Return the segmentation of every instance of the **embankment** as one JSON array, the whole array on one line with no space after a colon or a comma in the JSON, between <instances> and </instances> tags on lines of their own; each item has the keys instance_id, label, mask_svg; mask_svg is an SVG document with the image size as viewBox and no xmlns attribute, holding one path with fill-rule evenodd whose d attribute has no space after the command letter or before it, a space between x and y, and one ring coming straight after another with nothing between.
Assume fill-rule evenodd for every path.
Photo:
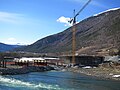
<instances>
[{"instance_id":1,"label":"embankment","mask_svg":"<svg viewBox=\"0 0 120 90\"><path fill-rule=\"evenodd\" d=\"M79 73L86 75L87 75L99 78L100 79L107 79L116 80L120 80L120 70L116 69L105 68L101 68L97 67L98 68L92 68L88 69L82 68L68 68L65 70L69 71Z\"/></svg>"},{"instance_id":2,"label":"embankment","mask_svg":"<svg viewBox=\"0 0 120 90\"><path fill-rule=\"evenodd\" d=\"M0 75L11 75L24 74L32 72L41 72L53 70L54 68L48 66L44 67L46 66L29 66L29 67L15 68L0 68Z\"/></svg>"}]
</instances>

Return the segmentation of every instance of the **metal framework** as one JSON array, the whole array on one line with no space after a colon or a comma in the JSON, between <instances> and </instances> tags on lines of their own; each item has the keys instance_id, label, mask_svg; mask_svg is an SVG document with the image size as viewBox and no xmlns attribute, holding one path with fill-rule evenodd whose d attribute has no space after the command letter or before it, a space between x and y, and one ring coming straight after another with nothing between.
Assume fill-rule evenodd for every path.
<instances>
[{"instance_id":1,"label":"metal framework","mask_svg":"<svg viewBox=\"0 0 120 90\"><path fill-rule=\"evenodd\" d=\"M91 1L92 0L89 0L79 11L76 15L75 13L75 9L74 12L74 16L69 22L73 24L72 33L72 64L75 64L75 59L76 45L76 36L75 38L76 30L76 18L83 10Z\"/></svg>"}]
</instances>

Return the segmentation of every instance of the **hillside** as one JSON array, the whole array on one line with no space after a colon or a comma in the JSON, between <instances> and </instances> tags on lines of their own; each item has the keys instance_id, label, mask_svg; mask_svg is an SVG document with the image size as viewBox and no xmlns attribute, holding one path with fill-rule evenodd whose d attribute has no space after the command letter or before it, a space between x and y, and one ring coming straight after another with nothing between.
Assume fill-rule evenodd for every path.
<instances>
[{"instance_id":1,"label":"hillside","mask_svg":"<svg viewBox=\"0 0 120 90\"><path fill-rule=\"evenodd\" d=\"M9 45L2 43L0 43L0 52L3 52L13 50L15 48L20 47L20 45Z\"/></svg>"},{"instance_id":2,"label":"hillside","mask_svg":"<svg viewBox=\"0 0 120 90\"><path fill-rule=\"evenodd\" d=\"M77 24L76 25L76 51L80 54L100 54L104 53L108 54L111 51L115 51L119 50L120 40L120 9L113 9L115 10L110 10L94 16L88 18L84 20ZM71 27L66 30L57 34L52 35L39 40L36 42L28 46L17 49L19 51L35 52L48 53L54 53L67 52L65 53L71 52L72 43L72 27Z\"/></svg>"}]
</instances>

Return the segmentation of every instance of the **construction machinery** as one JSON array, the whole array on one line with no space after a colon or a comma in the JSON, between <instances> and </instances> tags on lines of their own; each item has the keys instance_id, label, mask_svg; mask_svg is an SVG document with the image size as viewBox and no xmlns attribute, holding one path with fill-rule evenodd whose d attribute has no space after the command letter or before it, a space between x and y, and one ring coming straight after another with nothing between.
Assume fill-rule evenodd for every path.
<instances>
[{"instance_id":1,"label":"construction machinery","mask_svg":"<svg viewBox=\"0 0 120 90\"><path fill-rule=\"evenodd\" d=\"M71 23L72 23L72 64L75 64L75 60L76 50L76 36L75 38L76 30L76 18L84 9L91 1L92 0L90 0L77 12L79 13L75 13L75 9L74 12L74 17L68 22Z\"/></svg>"}]
</instances>

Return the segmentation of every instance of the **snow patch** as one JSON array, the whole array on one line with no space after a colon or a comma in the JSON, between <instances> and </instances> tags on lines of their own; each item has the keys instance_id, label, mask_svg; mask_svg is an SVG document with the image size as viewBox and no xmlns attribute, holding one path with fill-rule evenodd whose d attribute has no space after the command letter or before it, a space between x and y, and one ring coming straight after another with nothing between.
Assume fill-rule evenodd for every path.
<instances>
[{"instance_id":1,"label":"snow patch","mask_svg":"<svg viewBox=\"0 0 120 90\"><path fill-rule=\"evenodd\" d=\"M86 66L81 68L88 69L93 68L90 66Z\"/></svg>"},{"instance_id":2,"label":"snow patch","mask_svg":"<svg viewBox=\"0 0 120 90\"><path fill-rule=\"evenodd\" d=\"M118 8L108 9L108 10L101 12L97 14L92 15L94 16L97 16L104 13L111 11L117 10L120 9L120 7Z\"/></svg>"},{"instance_id":3,"label":"snow patch","mask_svg":"<svg viewBox=\"0 0 120 90\"><path fill-rule=\"evenodd\" d=\"M113 75L112 77L118 78L119 76L120 78L120 75Z\"/></svg>"}]
</instances>

